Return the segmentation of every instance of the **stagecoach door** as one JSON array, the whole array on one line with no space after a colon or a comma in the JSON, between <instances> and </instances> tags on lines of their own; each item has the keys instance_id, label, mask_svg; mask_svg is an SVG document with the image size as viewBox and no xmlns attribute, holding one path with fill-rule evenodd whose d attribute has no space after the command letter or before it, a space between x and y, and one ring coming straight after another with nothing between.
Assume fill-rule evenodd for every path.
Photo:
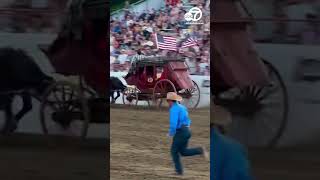
<instances>
[{"instance_id":1,"label":"stagecoach door","mask_svg":"<svg viewBox=\"0 0 320 180\"><path fill-rule=\"evenodd\" d=\"M149 88L153 88L153 87L155 83L156 77L156 69L154 65L147 65L143 67L139 67L138 72L138 77L139 81L138 83L140 88L143 89Z\"/></svg>"},{"instance_id":2,"label":"stagecoach door","mask_svg":"<svg viewBox=\"0 0 320 180\"><path fill-rule=\"evenodd\" d=\"M145 66L145 70L144 71L146 79L146 83L148 84L148 87L154 84L155 78L155 74L156 74L155 70L155 66L153 65L148 65L150 66Z\"/></svg>"}]
</instances>

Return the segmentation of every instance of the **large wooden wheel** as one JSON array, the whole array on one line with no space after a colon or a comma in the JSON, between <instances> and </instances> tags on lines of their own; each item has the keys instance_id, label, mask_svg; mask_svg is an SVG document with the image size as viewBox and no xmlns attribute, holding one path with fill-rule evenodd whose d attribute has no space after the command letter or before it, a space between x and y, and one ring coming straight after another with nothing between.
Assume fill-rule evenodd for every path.
<instances>
[{"instance_id":1,"label":"large wooden wheel","mask_svg":"<svg viewBox=\"0 0 320 180\"><path fill-rule=\"evenodd\" d=\"M88 105L88 100L96 95L88 89L73 84L69 82L62 81L58 81L49 87L47 91L43 97L40 108L40 118L42 129L44 134L48 135L53 134L61 134L72 136L80 137L84 140L86 138L89 126L90 120L90 111Z\"/></svg>"},{"instance_id":2,"label":"large wooden wheel","mask_svg":"<svg viewBox=\"0 0 320 180\"><path fill-rule=\"evenodd\" d=\"M285 85L279 73L275 67L264 60L271 82L270 86L262 87L252 86L233 92L238 95L233 96L229 94L229 98L226 94L215 99L215 103L227 107L232 113L232 124L229 126L226 134L236 139L247 146L262 147L271 147L275 146L282 135L287 124L288 106L288 97Z\"/></svg>"},{"instance_id":3,"label":"large wooden wheel","mask_svg":"<svg viewBox=\"0 0 320 180\"><path fill-rule=\"evenodd\" d=\"M177 93L176 89L174 85L170 80L167 79L163 79L159 81L155 84L155 86L153 90L153 105L160 108L163 104L164 100L165 99L168 92L173 92Z\"/></svg>"},{"instance_id":4,"label":"large wooden wheel","mask_svg":"<svg viewBox=\"0 0 320 180\"><path fill-rule=\"evenodd\" d=\"M200 89L196 82L195 81L191 81L193 82L193 88L189 89L185 89L181 95L183 98L182 102L181 103L187 107L191 109L195 109L198 105L200 101Z\"/></svg>"}]
</instances>

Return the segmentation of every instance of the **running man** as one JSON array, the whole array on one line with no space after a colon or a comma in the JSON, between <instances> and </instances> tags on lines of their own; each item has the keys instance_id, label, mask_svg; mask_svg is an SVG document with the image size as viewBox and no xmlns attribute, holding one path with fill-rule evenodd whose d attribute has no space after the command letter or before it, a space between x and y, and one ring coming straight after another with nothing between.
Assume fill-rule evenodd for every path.
<instances>
[{"instance_id":1,"label":"running man","mask_svg":"<svg viewBox=\"0 0 320 180\"><path fill-rule=\"evenodd\" d=\"M183 167L181 163L180 156L187 156L202 155L206 159L208 159L208 153L204 147L187 148L189 140L190 140L191 136L190 126L191 122L190 118L188 117L188 113L187 108L179 103L182 99L182 97L178 95L174 92L169 92L166 99L169 105L170 121L170 125L169 132L168 136L173 138L171 149L171 154L175 167L176 175L183 175Z\"/></svg>"}]
</instances>

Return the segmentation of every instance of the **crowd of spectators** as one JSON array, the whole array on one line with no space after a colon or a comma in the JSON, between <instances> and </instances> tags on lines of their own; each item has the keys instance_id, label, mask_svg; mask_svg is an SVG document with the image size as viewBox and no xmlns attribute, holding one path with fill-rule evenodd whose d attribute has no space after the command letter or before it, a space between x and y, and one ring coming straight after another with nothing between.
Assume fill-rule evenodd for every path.
<instances>
[{"instance_id":1,"label":"crowd of spectators","mask_svg":"<svg viewBox=\"0 0 320 180\"><path fill-rule=\"evenodd\" d=\"M192 0L185 2L178 0L167 0L164 7L158 10L154 9L147 9L142 12L134 12L130 10L130 6L127 2L124 9L125 13L123 18L112 18L110 24L110 63L111 71L128 71L132 58L137 55L153 56L174 55L172 56L178 55L185 58L192 74L205 75L209 75L210 59L210 9L208 0ZM170 51L157 49L154 33L156 33L169 35L177 38L179 43L187 37L194 37L198 40L198 45L189 47L178 52L174 52ZM187 24L184 18L184 16L193 5L201 9L203 14L200 24Z\"/></svg>"}]
</instances>

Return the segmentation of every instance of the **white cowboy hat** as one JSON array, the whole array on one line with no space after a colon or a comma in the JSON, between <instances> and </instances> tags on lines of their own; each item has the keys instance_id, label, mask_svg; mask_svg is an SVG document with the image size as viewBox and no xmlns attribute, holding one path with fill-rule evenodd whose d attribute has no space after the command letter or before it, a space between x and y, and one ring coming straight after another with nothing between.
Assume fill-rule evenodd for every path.
<instances>
[{"instance_id":1,"label":"white cowboy hat","mask_svg":"<svg viewBox=\"0 0 320 180\"><path fill-rule=\"evenodd\" d=\"M155 44L153 42L149 41L142 44L144 46L153 46Z\"/></svg>"},{"instance_id":2,"label":"white cowboy hat","mask_svg":"<svg viewBox=\"0 0 320 180\"><path fill-rule=\"evenodd\" d=\"M178 93L172 92L168 92L166 98L167 100L182 101L182 97L177 94Z\"/></svg>"},{"instance_id":3,"label":"white cowboy hat","mask_svg":"<svg viewBox=\"0 0 320 180\"><path fill-rule=\"evenodd\" d=\"M210 123L211 123L215 125L221 126L225 127L231 124L232 122L232 116L230 112L221 106L220 106L213 104L213 107L211 104L211 108Z\"/></svg>"},{"instance_id":4,"label":"white cowboy hat","mask_svg":"<svg viewBox=\"0 0 320 180\"><path fill-rule=\"evenodd\" d=\"M154 44L152 41L148 41L146 44L146 45L151 46L155 45Z\"/></svg>"}]
</instances>

